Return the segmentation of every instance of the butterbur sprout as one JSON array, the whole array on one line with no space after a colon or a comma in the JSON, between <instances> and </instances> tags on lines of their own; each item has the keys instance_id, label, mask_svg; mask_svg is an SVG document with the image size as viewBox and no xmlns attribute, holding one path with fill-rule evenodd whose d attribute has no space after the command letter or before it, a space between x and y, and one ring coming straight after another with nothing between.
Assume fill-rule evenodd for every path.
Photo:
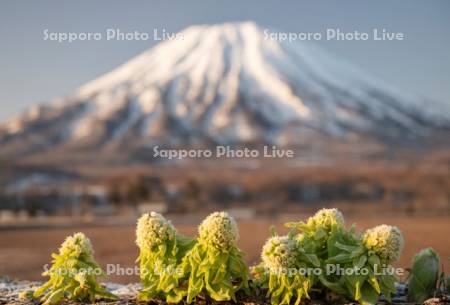
<instances>
[{"instance_id":1,"label":"butterbur sprout","mask_svg":"<svg viewBox=\"0 0 450 305\"><path fill-rule=\"evenodd\" d=\"M314 215L308 218L307 222L300 221L296 222L287 223L284 225L292 229L291 230L290 234L295 236L300 241L311 240L322 241L316 244L318 248L323 250L326 246L326 242L332 230L336 229L340 230L344 228L345 223L343 215L338 209L326 209L324 208L315 213Z\"/></svg>"},{"instance_id":2,"label":"butterbur sprout","mask_svg":"<svg viewBox=\"0 0 450 305\"><path fill-rule=\"evenodd\" d=\"M215 212L210 215L203 221L199 227L199 236L196 244L187 254L183 259L182 265L183 269L183 282L187 285L186 296L187 303L191 302L198 296L208 296L217 301L221 301L236 300L236 294L238 290L248 291L248 268L243 259L244 253L238 249L236 243L239 237L237 225L234 219L225 212Z\"/></svg>"},{"instance_id":3,"label":"butterbur sprout","mask_svg":"<svg viewBox=\"0 0 450 305\"><path fill-rule=\"evenodd\" d=\"M225 249L231 247L235 245L239 237L238 229L235 220L231 217L225 212L215 212L210 215L203 221L199 227L199 241L213 246L220 249Z\"/></svg>"},{"instance_id":4,"label":"butterbur sprout","mask_svg":"<svg viewBox=\"0 0 450 305\"><path fill-rule=\"evenodd\" d=\"M296 305L298 305L303 298L309 298L309 292L315 281L314 276L309 276L302 274L300 268L312 267L314 264L319 265L318 258L313 254L306 254L305 249L301 247L300 241L293 236L281 236L275 235L268 239L263 247L261 255L262 263L251 269L255 279L263 288L267 289L267 296L270 296L271 303L275 305L289 305L293 299Z\"/></svg>"},{"instance_id":5,"label":"butterbur sprout","mask_svg":"<svg viewBox=\"0 0 450 305\"><path fill-rule=\"evenodd\" d=\"M381 294L388 300L396 292L395 277L391 274L375 274L376 264L388 265L399 259L404 243L402 233L397 227L381 225L368 230L362 235L357 233L354 226L346 229L342 212L336 209L322 209L306 221L286 224L292 230L285 236L278 236L273 228L272 235L263 246L261 254L261 263L252 268L253 283L267 292L271 305L297 305L311 294L334 293L348 300L354 300L362 304L376 304ZM205 218L198 228L198 238L189 238L179 234L171 222L158 213L152 212L139 218L136 230L136 243L140 250L139 257L141 283L143 287L138 296L138 301L164 300L168 303L191 303L198 298L219 301L236 301L237 292L249 293L249 276L243 253L237 246L239 233L236 221L225 212L215 212ZM65 238L57 254L53 254L52 267L43 274L51 278L32 294L24 292L22 298L38 297L47 305L52 305L67 300L93 303L97 298L117 299L98 283L96 276L104 274L95 260L93 247L89 239L81 232ZM430 293L419 295L421 290L414 286L414 279L420 278L430 260L438 267L439 262L430 250L417 255L410 285L416 291L415 298L423 299ZM367 276L362 277L356 274L327 273L325 267L338 264L343 270L369 270ZM434 287L437 276L430 277L430 287ZM422 281L415 286L424 286Z\"/></svg>"},{"instance_id":6,"label":"butterbur sprout","mask_svg":"<svg viewBox=\"0 0 450 305\"><path fill-rule=\"evenodd\" d=\"M306 221L292 222L285 225L291 229L287 237L273 237L268 240L263 248L261 264L254 267L252 271L255 277L267 291L273 305L289 305L294 297L297 304L312 291L322 291L335 293L349 300L354 300L362 304L375 304L382 293L387 301L396 292L394 275L388 274L379 274L375 272L380 264L387 265L399 259L403 244L403 236L398 228L385 225L379 226L369 230L362 236L355 231L355 226L346 229L343 214L338 209L321 209ZM339 266L344 270L361 270L368 273L366 277L362 277L356 274L342 274L328 273L328 266ZM321 271L317 274L315 273L304 276L295 273L293 276L291 271L306 267ZM272 273L270 269L285 270L289 271L287 275L283 272Z\"/></svg>"},{"instance_id":7,"label":"butterbur sprout","mask_svg":"<svg viewBox=\"0 0 450 305\"><path fill-rule=\"evenodd\" d=\"M431 248L427 248L416 254L413 258L412 265L408 282L408 294L411 300L412 300L416 303L421 304L436 293L436 289L439 285L440 271L440 256ZM447 284L450 284L448 281Z\"/></svg>"},{"instance_id":8,"label":"butterbur sprout","mask_svg":"<svg viewBox=\"0 0 450 305\"><path fill-rule=\"evenodd\" d=\"M363 242L366 248L375 252L380 258L383 262L387 263L391 263L397 261L400 257L400 255L404 245L404 240L401 231L397 227L386 225L381 225L366 231L363 236Z\"/></svg>"},{"instance_id":9,"label":"butterbur sprout","mask_svg":"<svg viewBox=\"0 0 450 305\"><path fill-rule=\"evenodd\" d=\"M263 247L261 257L264 264L267 269L271 270L279 270L282 268L291 268L296 266L296 260L297 242L287 236L274 236L267 240L267 241Z\"/></svg>"},{"instance_id":10,"label":"butterbur sprout","mask_svg":"<svg viewBox=\"0 0 450 305\"><path fill-rule=\"evenodd\" d=\"M176 231L171 222L167 220L161 215L155 212L151 212L150 214L146 214L142 215L138 221L137 225L136 234L136 244L142 249L146 248L151 249L152 247L160 245L175 239Z\"/></svg>"},{"instance_id":11,"label":"butterbur sprout","mask_svg":"<svg viewBox=\"0 0 450 305\"><path fill-rule=\"evenodd\" d=\"M65 241L62 244L59 250L60 255L64 255L75 256L77 257L82 255L91 256L93 255L93 248L91 242L84 234L79 232L71 236L66 237Z\"/></svg>"},{"instance_id":12,"label":"butterbur sprout","mask_svg":"<svg viewBox=\"0 0 450 305\"><path fill-rule=\"evenodd\" d=\"M143 289L139 294L139 299L143 301L148 301L155 298L162 298L171 303L176 303L180 301L184 295L183 290L179 287L177 270L180 263L186 252L190 250L193 245L193 240L178 234L173 225L161 215L155 212L142 215L138 221L136 232L136 243L140 249L140 252L138 260L140 264L140 277L143 285Z\"/></svg>"},{"instance_id":13,"label":"butterbur sprout","mask_svg":"<svg viewBox=\"0 0 450 305\"><path fill-rule=\"evenodd\" d=\"M116 296L110 293L97 282L96 275L104 274L100 267L95 261L93 255L94 251L90 240L82 233L77 233L67 237L60 247L58 254L52 254L53 259L51 268L43 274L51 278L34 292L33 297L40 297L44 304L55 304L60 302L61 300L66 299L77 301L83 301L94 302L96 297L100 297L110 299L116 299Z\"/></svg>"},{"instance_id":14,"label":"butterbur sprout","mask_svg":"<svg viewBox=\"0 0 450 305\"><path fill-rule=\"evenodd\" d=\"M328 232L334 227L332 226L343 227L345 223L343 215L338 209L332 208L334 209L322 209L317 212L314 216L308 219L308 224L316 228L322 228Z\"/></svg>"}]
</instances>

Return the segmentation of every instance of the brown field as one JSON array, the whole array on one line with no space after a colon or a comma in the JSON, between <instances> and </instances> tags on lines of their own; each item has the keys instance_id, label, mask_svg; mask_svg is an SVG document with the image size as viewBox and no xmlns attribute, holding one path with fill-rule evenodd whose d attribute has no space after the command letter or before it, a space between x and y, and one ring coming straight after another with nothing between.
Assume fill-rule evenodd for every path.
<instances>
[{"instance_id":1,"label":"brown field","mask_svg":"<svg viewBox=\"0 0 450 305\"><path fill-rule=\"evenodd\" d=\"M84 231L91 239L95 248L97 261L103 266L109 263L114 264L119 264L125 267L133 267L138 253L134 241L134 227L130 225L123 226L54 228L24 229L8 229L0 231L0 276L7 275L12 278L34 280L40 280L44 264L49 263L51 252L56 251L58 246L67 235L77 231ZM367 216L356 217L352 216L346 221L350 223L356 222L358 229L368 228L378 224L385 223L398 226L403 232L406 240L406 246L398 266L407 268L414 253L425 247L433 247L440 255L446 272L450 272L450 217L430 217L384 216L374 215L373 217ZM251 264L259 261L259 252L268 234L268 229L271 224L275 224L280 234L284 233L283 222L303 219L308 215L290 215L273 218L262 218L251 220L239 220L241 238L239 242L240 246L247 254L247 261ZM178 216L173 218L175 224L182 233L189 234L195 233L195 224L199 221L198 217L191 218ZM106 280L124 283L138 281L137 276L111 276Z\"/></svg>"}]
</instances>

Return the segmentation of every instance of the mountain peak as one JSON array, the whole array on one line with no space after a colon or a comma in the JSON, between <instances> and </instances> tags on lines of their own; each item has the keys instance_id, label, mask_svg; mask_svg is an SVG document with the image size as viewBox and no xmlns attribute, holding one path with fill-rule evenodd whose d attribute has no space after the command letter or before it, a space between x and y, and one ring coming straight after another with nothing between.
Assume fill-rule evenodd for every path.
<instances>
[{"instance_id":1,"label":"mountain peak","mask_svg":"<svg viewBox=\"0 0 450 305\"><path fill-rule=\"evenodd\" d=\"M450 127L449 113L436 111L422 99L400 92L365 74L344 61L331 55L309 42L288 43L267 39L263 29L252 22L235 22L216 25L192 26L181 32L180 38L162 42L108 73L82 86L71 95L51 104L34 107L0 127L0 143L8 154L38 152L61 147L102 149L112 143L127 143L127 146L181 145L200 142L233 144L247 142L267 142L285 145L295 145L320 135L343 140L367 138L375 141L414 139L426 136L435 128Z\"/></svg>"}]
</instances>

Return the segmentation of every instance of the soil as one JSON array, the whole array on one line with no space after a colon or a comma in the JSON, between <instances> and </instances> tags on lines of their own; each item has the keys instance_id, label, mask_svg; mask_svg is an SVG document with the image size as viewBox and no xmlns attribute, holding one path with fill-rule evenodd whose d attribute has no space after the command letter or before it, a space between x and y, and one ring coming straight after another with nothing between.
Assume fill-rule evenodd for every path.
<instances>
[{"instance_id":1,"label":"soil","mask_svg":"<svg viewBox=\"0 0 450 305\"><path fill-rule=\"evenodd\" d=\"M40 301L36 299L27 299L20 296L21 292L33 290L43 283L38 282L18 281L9 282L4 280L0 282L0 305L41 305ZM140 284L133 284L123 285L111 283L105 283L106 288L111 292L115 294L119 297L118 301L103 300L99 299L93 304L106 305L132 305L136 304L161 305L167 305L165 301L156 300L149 302L139 302L136 298L137 291L141 288ZM196 305L271 305L264 296L265 292L253 288L251 296L238 296L238 302L219 302L209 299L204 299L198 298L195 302ZM397 284L397 295L394 296L391 303L384 301L382 297L377 305L385 305L389 304L394 305L413 305L415 304L406 302L406 286L402 284ZM313 300L305 300L301 305L353 305L357 303L348 303L341 300ZM433 298L425 301L423 305L450 305L450 297L447 295L437 298ZM87 304L73 301L65 301L64 304L71 305Z\"/></svg>"}]
</instances>

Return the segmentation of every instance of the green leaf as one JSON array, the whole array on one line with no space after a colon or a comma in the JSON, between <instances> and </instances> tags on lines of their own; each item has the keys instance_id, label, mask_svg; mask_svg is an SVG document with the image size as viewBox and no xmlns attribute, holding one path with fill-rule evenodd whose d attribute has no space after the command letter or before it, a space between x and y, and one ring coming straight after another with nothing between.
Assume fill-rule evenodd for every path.
<instances>
[{"instance_id":1,"label":"green leaf","mask_svg":"<svg viewBox=\"0 0 450 305\"><path fill-rule=\"evenodd\" d=\"M304 255L308 260L310 263L316 267L320 267L321 265L319 258L318 259L317 255L313 254L304 254Z\"/></svg>"},{"instance_id":2,"label":"green leaf","mask_svg":"<svg viewBox=\"0 0 450 305\"><path fill-rule=\"evenodd\" d=\"M379 295L370 284L366 283L362 286L361 291L361 297L358 301L362 304L372 305L377 303L379 298Z\"/></svg>"},{"instance_id":3,"label":"green leaf","mask_svg":"<svg viewBox=\"0 0 450 305\"><path fill-rule=\"evenodd\" d=\"M381 289L379 284L378 281L375 276L369 276L368 283L369 281L369 283L375 290L378 294L381 294Z\"/></svg>"},{"instance_id":4,"label":"green leaf","mask_svg":"<svg viewBox=\"0 0 450 305\"><path fill-rule=\"evenodd\" d=\"M380 285L381 291L385 297L388 301L391 299L391 295L396 293L395 283L396 279L393 275L382 275L378 277L378 280Z\"/></svg>"},{"instance_id":5,"label":"green leaf","mask_svg":"<svg viewBox=\"0 0 450 305\"><path fill-rule=\"evenodd\" d=\"M427 248L414 256L409 281L409 296L417 303L423 303L427 299L433 295L436 289L439 275L439 269L440 259L436 252L431 248Z\"/></svg>"},{"instance_id":6,"label":"green leaf","mask_svg":"<svg viewBox=\"0 0 450 305\"><path fill-rule=\"evenodd\" d=\"M367 261L367 257L366 255L362 255L359 257L357 257L353 259L353 266L359 269L362 269L365 265Z\"/></svg>"},{"instance_id":7,"label":"green leaf","mask_svg":"<svg viewBox=\"0 0 450 305\"><path fill-rule=\"evenodd\" d=\"M361 295L361 283L358 281L356 281L355 286L354 298L358 301L359 300L362 298Z\"/></svg>"},{"instance_id":8,"label":"green leaf","mask_svg":"<svg viewBox=\"0 0 450 305\"><path fill-rule=\"evenodd\" d=\"M339 243L341 242L336 242L335 245L337 248L345 251L350 253L357 249L357 247L353 246L346 245Z\"/></svg>"},{"instance_id":9,"label":"green leaf","mask_svg":"<svg viewBox=\"0 0 450 305\"><path fill-rule=\"evenodd\" d=\"M446 292L449 293L450 293L450 274L448 277L447 275L446 282Z\"/></svg>"},{"instance_id":10,"label":"green leaf","mask_svg":"<svg viewBox=\"0 0 450 305\"><path fill-rule=\"evenodd\" d=\"M381 264L380 259L377 255L373 254L369 256L368 260L369 264L373 267L371 268L380 268Z\"/></svg>"},{"instance_id":11,"label":"green leaf","mask_svg":"<svg viewBox=\"0 0 450 305\"><path fill-rule=\"evenodd\" d=\"M269 229L270 233L271 236L273 237L277 235L276 228L274 225L271 225Z\"/></svg>"},{"instance_id":12,"label":"green leaf","mask_svg":"<svg viewBox=\"0 0 450 305\"><path fill-rule=\"evenodd\" d=\"M319 280L324 286L328 288L334 292L339 294L346 295L347 291L345 287L344 280L344 279L342 276L338 281L334 281L332 282L327 280L323 275L319 275Z\"/></svg>"},{"instance_id":13,"label":"green leaf","mask_svg":"<svg viewBox=\"0 0 450 305\"><path fill-rule=\"evenodd\" d=\"M117 296L108 291L104 289L97 291L96 294L97 296L112 300L117 300L118 298Z\"/></svg>"},{"instance_id":14,"label":"green leaf","mask_svg":"<svg viewBox=\"0 0 450 305\"><path fill-rule=\"evenodd\" d=\"M297 298L294 304L295 305L299 305L302 299L303 293L303 289L299 288L299 290L298 288L296 292L297 294Z\"/></svg>"},{"instance_id":15,"label":"green leaf","mask_svg":"<svg viewBox=\"0 0 450 305\"><path fill-rule=\"evenodd\" d=\"M323 238L327 237L327 233L324 229L320 227L320 228L317 229L314 235L314 238L317 240L323 239Z\"/></svg>"},{"instance_id":16,"label":"green leaf","mask_svg":"<svg viewBox=\"0 0 450 305\"><path fill-rule=\"evenodd\" d=\"M34 297L36 298L43 294L47 289L51 287L52 283L49 281L47 282L43 285L34 291L33 296Z\"/></svg>"},{"instance_id":17,"label":"green leaf","mask_svg":"<svg viewBox=\"0 0 450 305\"><path fill-rule=\"evenodd\" d=\"M329 264L340 263L344 263L349 262L351 261L350 254L346 253L341 253L337 255L328 259L328 260L325 262Z\"/></svg>"},{"instance_id":18,"label":"green leaf","mask_svg":"<svg viewBox=\"0 0 450 305\"><path fill-rule=\"evenodd\" d=\"M52 292L46 299L44 303L46 305L55 304L59 302L64 296L64 291L63 287Z\"/></svg>"},{"instance_id":19,"label":"green leaf","mask_svg":"<svg viewBox=\"0 0 450 305\"><path fill-rule=\"evenodd\" d=\"M354 258L362 255L366 251L365 248L366 247L360 246L356 247L355 247L353 251L351 251L351 257ZM366 259L367 261L367 256Z\"/></svg>"}]
</instances>

